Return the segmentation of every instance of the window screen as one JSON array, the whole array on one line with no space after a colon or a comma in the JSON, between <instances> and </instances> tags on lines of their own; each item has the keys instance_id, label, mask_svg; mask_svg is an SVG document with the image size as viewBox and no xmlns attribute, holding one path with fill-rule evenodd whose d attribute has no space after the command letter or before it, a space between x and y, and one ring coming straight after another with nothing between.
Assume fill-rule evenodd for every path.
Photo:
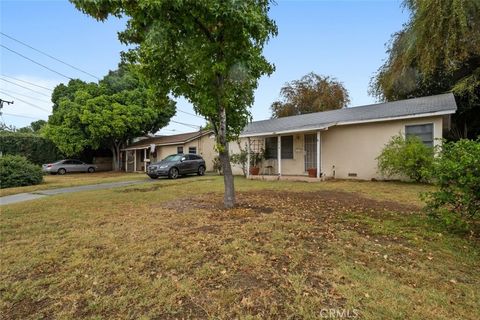
<instances>
[{"instance_id":1,"label":"window screen","mask_svg":"<svg viewBox=\"0 0 480 320\"><path fill-rule=\"evenodd\" d=\"M177 154L183 154L183 147L177 147Z\"/></svg>"},{"instance_id":2,"label":"window screen","mask_svg":"<svg viewBox=\"0 0 480 320\"><path fill-rule=\"evenodd\" d=\"M270 137L265 139L265 158L268 159L277 159L277 137Z\"/></svg>"},{"instance_id":3,"label":"window screen","mask_svg":"<svg viewBox=\"0 0 480 320\"><path fill-rule=\"evenodd\" d=\"M293 136L281 136L281 159L293 159ZM265 139L265 155L266 159L277 159L278 151L278 142L277 137L270 137Z\"/></svg>"},{"instance_id":4,"label":"window screen","mask_svg":"<svg viewBox=\"0 0 480 320\"><path fill-rule=\"evenodd\" d=\"M293 136L282 136L281 139L281 158L284 159L293 159Z\"/></svg>"},{"instance_id":5,"label":"window screen","mask_svg":"<svg viewBox=\"0 0 480 320\"><path fill-rule=\"evenodd\" d=\"M197 152L197 148L195 147L189 147L189 152L188 153L192 154L196 154Z\"/></svg>"},{"instance_id":6,"label":"window screen","mask_svg":"<svg viewBox=\"0 0 480 320\"><path fill-rule=\"evenodd\" d=\"M433 147L433 125L431 122L430 124L414 125L409 125L405 127L405 129L406 137L413 136L415 136L419 138L424 144L428 146Z\"/></svg>"}]
</instances>

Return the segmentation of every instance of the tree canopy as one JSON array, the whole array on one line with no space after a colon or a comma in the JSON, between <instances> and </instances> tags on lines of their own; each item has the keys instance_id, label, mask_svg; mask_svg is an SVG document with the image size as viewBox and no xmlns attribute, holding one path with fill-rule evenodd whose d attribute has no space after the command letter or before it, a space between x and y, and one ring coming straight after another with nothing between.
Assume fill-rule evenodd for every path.
<instances>
[{"instance_id":1,"label":"tree canopy","mask_svg":"<svg viewBox=\"0 0 480 320\"><path fill-rule=\"evenodd\" d=\"M411 13L410 19L403 29L393 35L387 52L388 58L378 71L371 83L370 93L382 100L388 101L449 92L453 92L456 98L458 106L458 111L453 117L454 127L451 133L453 138L467 137L474 138L480 134L480 1L453 0L449 1L425 0L405 0L404 5Z\"/></svg>"},{"instance_id":2,"label":"tree canopy","mask_svg":"<svg viewBox=\"0 0 480 320\"><path fill-rule=\"evenodd\" d=\"M304 76L300 79L291 82L282 87L280 93L282 99L271 104L272 118L278 118L288 116L339 109L347 106L350 101L348 92L345 88L342 83L333 78L316 74L312 72Z\"/></svg>"},{"instance_id":3,"label":"tree canopy","mask_svg":"<svg viewBox=\"0 0 480 320\"><path fill-rule=\"evenodd\" d=\"M123 66L115 71L111 71L98 83L86 83L78 79L72 80L67 85L61 84L54 89L52 100L54 104L52 114L45 129L45 134L68 156L78 154L88 147L95 149L102 147L107 147L112 151L114 169L119 169L120 163L120 149L129 139L149 133L154 133L167 124L175 112L175 103L167 97L146 86L139 78L135 71Z\"/></svg>"},{"instance_id":4,"label":"tree canopy","mask_svg":"<svg viewBox=\"0 0 480 320\"><path fill-rule=\"evenodd\" d=\"M71 0L77 8L99 20L107 19L109 15L128 17L127 29L119 34L120 41L129 44L137 44L135 48L123 54L124 58L139 65L143 75L160 90L179 96L183 96L193 104L195 111L203 116L211 123L216 136L217 146L224 173L225 191L224 200L226 207L232 207L235 202L233 179L228 152L228 142L234 139L251 119L249 108L254 102L254 90L258 84L258 78L273 73L273 67L262 54L263 47L272 35L276 35L277 29L275 24L268 16L270 0L241 1L231 0L224 1L212 0L157 0L120 1L100 0L96 1L80 0Z\"/></svg>"}]
</instances>

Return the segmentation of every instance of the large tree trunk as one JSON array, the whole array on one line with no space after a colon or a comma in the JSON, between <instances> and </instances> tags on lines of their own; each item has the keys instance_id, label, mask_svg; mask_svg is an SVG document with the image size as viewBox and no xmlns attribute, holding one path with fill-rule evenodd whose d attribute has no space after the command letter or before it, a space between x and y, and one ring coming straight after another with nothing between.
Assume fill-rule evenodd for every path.
<instances>
[{"instance_id":1,"label":"large tree trunk","mask_svg":"<svg viewBox=\"0 0 480 320\"><path fill-rule=\"evenodd\" d=\"M122 144L121 142L113 142L110 148L110 149L112 152L112 169L115 171L120 171L121 169L121 154L120 148Z\"/></svg>"},{"instance_id":2,"label":"large tree trunk","mask_svg":"<svg viewBox=\"0 0 480 320\"><path fill-rule=\"evenodd\" d=\"M219 126L217 136L217 141L219 145L219 157L223 172L224 182L224 206L227 208L231 208L235 206L235 197L234 180L230 161L228 143L226 131L226 111L224 107L220 107L219 114Z\"/></svg>"}]
</instances>

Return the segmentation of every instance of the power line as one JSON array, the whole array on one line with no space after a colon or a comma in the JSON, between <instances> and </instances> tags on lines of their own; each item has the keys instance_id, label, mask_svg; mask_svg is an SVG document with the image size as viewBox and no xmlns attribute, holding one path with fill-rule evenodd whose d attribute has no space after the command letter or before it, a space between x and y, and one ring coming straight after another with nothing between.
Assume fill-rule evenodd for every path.
<instances>
[{"instance_id":1,"label":"power line","mask_svg":"<svg viewBox=\"0 0 480 320\"><path fill-rule=\"evenodd\" d=\"M0 78L0 80L2 80L6 82L10 83L23 88L31 91L36 93L47 97L50 98L50 96L46 94L32 89L22 85L16 83L2 78Z\"/></svg>"},{"instance_id":2,"label":"power line","mask_svg":"<svg viewBox=\"0 0 480 320\"><path fill-rule=\"evenodd\" d=\"M31 103L22 99L20 99L12 95L2 91L0 91L2 93L11 97L16 100L20 101L29 105L33 107L46 112L50 112L50 111L44 108Z\"/></svg>"},{"instance_id":3,"label":"power line","mask_svg":"<svg viewBox=\"0 0 480 320\"><path fill-rule=\"evenodd\" d=\"M194 116L199 118L204 119L204 118L195 114L184 111L177 108L177 111L181 112L188 115Z\"/></svg>"},{"instance_id":4,"label":"power line","mask_svg":"<svg viewBox=\"0 0 480 320\"><path fill-rule=\"evenodd\" d=\"M202 127L200 126L194 125L180 122L172 120L169 120L174 123L175 123L189 127L197 129L199 129Z\"/></svg>"},{"instance_id":5,"label":"power line","mask_svg":"<svg viewBox=\"0 0 480 320\"><path fill-rule=\"evenodd\" d=\"M43 67L44 68L61 76L66 78L70 80L74 80L72 78L65 75L46 66L30 58L29 58L22 54L5 46L2 44L0 44L0 46L7 50L12 52L27 60L31 61L31 62Z\"/></svg>"},{"instance_id":6,"label":"power line","mask_svg":"<svg viewBox=\"0 0 480 320\"><path fill-rule=\"evenodd\" d=\"M34 86L47 90L53 92L53 89L45 87L35 84L34 83L23 80L9 76L2 74L2 76L18 81Z\"/></svg>"},{"instance_id":7,"label":"power line","mask_svg":"<svg viewBox=\"0 0 480 320\"><path fill-rule=\"evenodd\" d=\"M28 98L33 99L46 103L51 103L50 101L42 100L43 99L38 99L38 98L27 95L17 92L3 88L2 89L13 94L22 96Z\"/></svg>"},{"instance_id":8,"label":"power line","mask_svg":"<svg viewBox=\"0 0 480 320\"><path fill-rule=\"evenodd\" d=\"M45 120L43 119L38 117L34 117L26 115L20 114L15 114L3 112L4 116L5 115L16 117L31 119L36 120Z\"/></svg>"},{"instance_id":9,"label":"power line","mask_svg":"<svg viewBox=\"0 0 480 320\"><path fill-rule=\"evenodd\" d=\"M101 80L98 77L90 73L72 65L53 56L40 50L33 47L25 43L6 34L2 32L0 32L0 34L29 48L46 56L69 67L88 75L98 80Z\"/></svg>"}]
</instances>

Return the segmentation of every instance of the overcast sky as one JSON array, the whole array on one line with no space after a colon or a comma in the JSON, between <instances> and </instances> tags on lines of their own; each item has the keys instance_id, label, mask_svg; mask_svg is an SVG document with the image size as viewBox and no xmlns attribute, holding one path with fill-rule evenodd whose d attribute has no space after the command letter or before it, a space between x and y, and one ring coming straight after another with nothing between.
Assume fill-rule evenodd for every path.
<instances>
[{"instance_id":1,"label":"overcast sky","mask_svg":"<svg viewBox=\"0 0 480 320\"><path fill-rule=\"evenodd\" d=\"M270 14L278 25L279 35L271 40L265 49L266 58L276 65L276 71L272 76L262 78L255 95L255 103L252 108L253 120L270 118L270 104L278 98L281 86L310 72L332 76L343 82L351 97L350 107L374 103L374 99L367 92L370 79L386 57L385 46L394 32L399 31L408 18L408 13L403 10L398 0L370 1L353 0L337 1L277 1ZM13 105L4 106L3 120L8 124L21 128L36 119L47 119L51 109L49 88L69 81L64 76L90 81L97 81L94 77L64 65L37 52L5 36L10 36L93 75L101 79L109 70L115 69L120 59L119 52L126 49L117 39L117 32L124 29L125 20L112 19L102 24L76 10L68 1L18 1L0 0L1 23L0 48L0 99L16 101ZM199 126L206 122L202 119L178 111L173 120ZM193 127L172 123L159 133L170 134L192 131ZM191 105L181 98L177 105L180 110L193 113ZM53 70L48 70L22 57L18 53Z\"/></svg>"}]
</instances>

